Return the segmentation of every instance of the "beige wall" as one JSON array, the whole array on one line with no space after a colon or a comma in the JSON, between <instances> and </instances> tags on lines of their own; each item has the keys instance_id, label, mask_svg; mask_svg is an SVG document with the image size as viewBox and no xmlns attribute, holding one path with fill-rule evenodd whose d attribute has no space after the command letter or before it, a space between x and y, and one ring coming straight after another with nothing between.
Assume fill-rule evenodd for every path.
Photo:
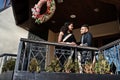
<instances>
[{"instance_id":1,"label":"beige wall","mask_svg":"<svg viewBox=\"0 0 120 80\"><path fill-rule=\"evenodd\" d=\"M119 25L117 21L112 21L114 22L105 23L97 25L94 25L90 27L90 30L94 37L97 37L110 35L118 33L120 33Z\"/></svg>"},{"instance_id":2,"label":"beige wall","mask_svg":"<svg viewBox=\"0 0 120 80\"><path fill-rule=\"evenodd\" d=\"M93 35L94 39L96 37L106 36L118 33L120 33L120 27L117 21L111 21L113 22L104 23L96 25L94 25L90 26L90 31ZM48 41L53 42L57 42L58 33L55 33L49 30L49 32ZM80 30L79 32L80 29L81 28L77 29L75 29L73 30L73 34L74 34L77 41L79 41L80 37Z\"/></svg>"},{"instance_id":3,"label":"beige wall","mask_svg":"<svg viewBox=\"0 0 120 80\"><path fill-rule=\"evenodd\" d=\"M12 10L12 7L6 9L0 13L0 54L5 53L10 53L17 54L19 42L20 42L20 38L27 38L28 36L28 31L25 30L16 25L15 22Z\"/></svg>"},{"instance_id":4,"label":"beige wall","mask_svg":"<svg viewBox=\"0 0 120 80\"><path fill-rule=\"evenodd\" d=\"M117 21L113 21L113 22L104 23L96 25L94 25L90 26L90 31L95 39L96 36L97 37L106 36L118 33L120 33L120 27ZM77 41L79 41L80 37L80 31L79 30L81 29L75 29L73 32Z\"/></svg>"}]
</instances>

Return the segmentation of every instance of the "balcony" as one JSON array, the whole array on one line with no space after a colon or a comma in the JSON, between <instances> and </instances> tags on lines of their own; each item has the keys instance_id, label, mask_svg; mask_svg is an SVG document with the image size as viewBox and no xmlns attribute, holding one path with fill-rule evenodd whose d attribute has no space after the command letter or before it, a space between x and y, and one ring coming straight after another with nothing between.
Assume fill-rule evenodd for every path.
<instances>
[{"instance_id":1,"label":"balcony","mask_svg":"<svg viewBox=\"0 0 120 80\"><path fill-rule=\"evenodd\" d=\"M119 75L103 74L88 74L81 72L81 64L79 64L75 65L79 67L79 71L78 72L72 71L68 73L65 71L64 70L60 71L55 70L49 71L51 70L47 71L46 69L52 62L55 58L57 58L59 66L62 68L66 65L65 62L71 60L70 59L70 58L75 62L81 63L80 60L81 62L80 54L86 51L88 55L87 54L86 60L89 59L89 61L93 61L94 60L90 60L90 54L94 54L94 57L97 58L97 54L104 50L105 50L104 47L99 48L89 47L74 46L62 44L54 43L43 41L37 41L25 39L22 38L20 41L18 53L17 58L15 69L14 73L13 80L47 80L67 80L65 79L74 80L79 80L81 78L83 80L89 80L93 79L94 80L98 80L98 76L101 80L114 80L112 79L118 80L120 77ZM37 64L37 68L33 71L30 71L30 65L32 61ZM64 58L62 59L64 62L61 62L61 58ZM106 59L106 55L104 55L105 57ZM54 68L58 66L56 64L56 66ZM108 61L109 63L109 60ZM85 77L86 76L88 77Z\"/></svg>"}]
</instances>

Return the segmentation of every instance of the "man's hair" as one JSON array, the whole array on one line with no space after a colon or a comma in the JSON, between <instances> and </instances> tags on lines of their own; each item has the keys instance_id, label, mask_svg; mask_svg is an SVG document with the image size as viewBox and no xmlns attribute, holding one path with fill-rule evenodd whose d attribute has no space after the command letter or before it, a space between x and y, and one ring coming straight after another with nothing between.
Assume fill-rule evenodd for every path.
<instances>
[{"instance_id":1,"label":"man's hair","mask_svg":"<svg viewBox=\"0 0 120 80\"><path fill-rule=\"evenodd\" d=\"M84 24L80 27L86 27L89 31L89 25L88 24Z\"/></svg>"}]
</instances>

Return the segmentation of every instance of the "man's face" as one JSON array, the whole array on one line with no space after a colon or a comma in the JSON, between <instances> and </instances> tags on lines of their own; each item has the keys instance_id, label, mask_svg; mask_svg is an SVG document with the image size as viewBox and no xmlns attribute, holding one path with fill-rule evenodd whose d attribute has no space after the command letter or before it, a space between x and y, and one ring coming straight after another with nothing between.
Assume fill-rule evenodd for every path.
<instances>
[{"instance_id":1,"label":"man's face","mask_svg":"<svg viewBox=\"0 0 120 80\"><path fill-rule=\"evenodd\" d=\"M82 34L87 33L85 32L89 32L88 31L87 27L81 27L80 32Z\"/></svg>"}]
</instances>

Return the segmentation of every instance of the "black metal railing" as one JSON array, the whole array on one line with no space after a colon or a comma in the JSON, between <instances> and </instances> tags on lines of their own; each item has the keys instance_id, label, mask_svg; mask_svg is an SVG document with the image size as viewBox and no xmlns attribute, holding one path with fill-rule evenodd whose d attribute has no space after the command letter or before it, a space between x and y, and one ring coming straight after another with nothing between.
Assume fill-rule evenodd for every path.
<instances>
[{"instance_id":1,"label":"black metal railing","mask_svg":"<svg viewBox=\"0 0 120 80\"><path fill-rule=\"evenodd\" d=\"M80 66L82 62L82 57L86 57L84 55L82 56L81 54L90 54L88 55L87 55L86 60L91 56L91 53L95 54L95 55L97 60L99 55L96 54L97 53L103 53L105 58L109 63L110 65L113 62L115 64L116 68L116 72L119 72L120 68L120 49L120 40L117 40L109 44L99 48L89 47L74 46L65 44L53 43L45 41L36 41L22 38L20 41L19 46L17 57L17 59L15 69L13 76L13 80L19 80L17 79L24 80L31 80L46 79L48 78L51 80L51 76L53 80L54 78L58 79L61 78L61 74L66 75L64 74L66 73L60 73L62 72L57 73L53 73L41 72L40 74L35 72L35 74L29 72L29 66L31 62L32 59L38 60L37 61L40 68L40 71L45 71L45 68L51 63L55 56L56 57L57 57L59 61L59 65L60 64L62 68L64 65L63 63L68 60L69 58L70 57L74 55L73 59L78 59L76 60L80 61L78 65L79 65L79 68L81 68ZM112 80L112 77L115 76L114 78L119 79L119 75L109 75L109 77L108 78ZM100 79L104 79L100 76L105 76L103 75L96 75L94 74L97 78L96 78L97 80L99 76L100 77L102 78ZM55 75L51 75L50 74L56 74L56 75L60 74L59 77L60 78L56 78L56 76ZM74 75L78 75L78 74L71 74ZM86 74L84 74L81 76L85 75L86 77ZM70 74L66 74L67 75L72 75ZM71 80L72 80L71 77L69 76ZM104 77L105 80L107 78L105 77ZM36 63L36 61L33 62ZM60 62L63 61L65 61L64 62ZM48 75L50 75L50 76L48 77ZM66 76L63 77L66 78ZM56 65L55 67L57 67ZM101 65L100 67L102 67ZM78 72L80 73L82 72ZM44 75L44 79L43 77ZM79 74L80 75L82 74ZM76 79L76 76L75 77Z\"/></svg>"},{"instance_id":2,"label":"black metal railing","mask_svg":"<svg viewBox=\"0 0 120 80\"><path fill-rule=\"evenodd\" d=\"M112 42L106 45L99 48L100 50L100 52L104 53L104 55L106 59L109 63L110 64L114 64L116 68L116 73L117 75L120 71L120 39L117 40Z\"/></svg>"},{"instance_id":3,"label":"black metal railing","mask_svg":"<svg viewBox=\"0 0 120 80\"><path fill-rule=\"evenodd\" d=\"M61 66L63 66L63 64L67 59L68 61L68 57L72 55L72 57L74 52L74 59L76 59L77 58L78 60L78 54L81 50L82 51L86 52L85 51L90 54L93 53L98 52L99 50L98 48L90 47L86 47L76 46L61 44L57 43L53 43L45 41L37 41L21 38L19 45L19 47L17 57L15 69L15 72L24 71L29 71L29 65L32 59L34 58L36 59L41 70L42 71L44 71L47 65L49 65L54 58L55 57L57 57ZM62 58L64 62L61 62L61 60ZM69 56L66 56L67 55Z\"/></svg>"}]
</instances>

